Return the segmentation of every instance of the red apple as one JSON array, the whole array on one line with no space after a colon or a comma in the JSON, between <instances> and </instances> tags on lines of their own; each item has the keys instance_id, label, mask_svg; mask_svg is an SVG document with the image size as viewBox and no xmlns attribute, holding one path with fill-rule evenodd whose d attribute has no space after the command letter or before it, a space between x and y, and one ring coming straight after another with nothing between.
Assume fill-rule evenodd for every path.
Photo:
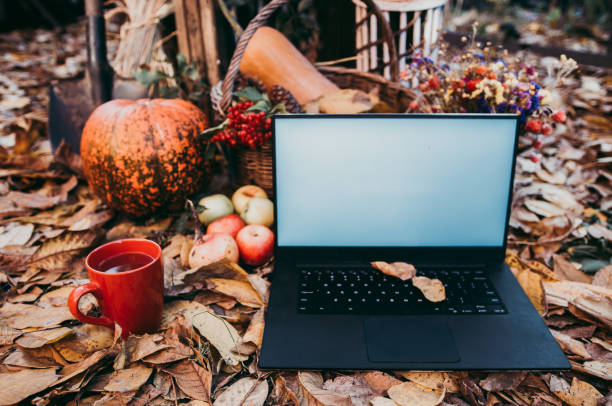
<instances>
[{"instance_id":1,"label":"red apple","mask_svg":"<svg viewBox=\"0 0 612 406\"><path fill-rule=\"evenodd\" d=\"M245 223L238 214L229 214L210 223L207 228L207 234L215 233L228 234L235 238L238 232L245 226Z\"/></svg>"},{"instance_id":2,"label":"red apple","mask_svg":"<svg viewBox=\"0 0 612 406\"><path fill-rule=\"evenodd\" d=\"M272 257L274 249L274 233L265 226L252 224L241 229L236 236L236 241L238 245L240 256L244 263L255 266L262 265Z\"/></svg>"},{"instance_id":3,"label":"red apple","mask_svg":"<svg viewBox=\"0 0 612 406\"><path fill-rule=\"evenodd\" d=\"M239 258L239 251L236 241L228 234L213 233L204 235L197 240L190 252L189 257L189 267L194 268L204 266L225 259L237 263Z\"/></svg>"}]
</instances>

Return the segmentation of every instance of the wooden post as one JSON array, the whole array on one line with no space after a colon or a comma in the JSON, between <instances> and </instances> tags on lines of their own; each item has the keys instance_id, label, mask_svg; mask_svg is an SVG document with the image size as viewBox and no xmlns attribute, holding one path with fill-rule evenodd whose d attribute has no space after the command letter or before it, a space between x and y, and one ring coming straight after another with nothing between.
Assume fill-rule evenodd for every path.
<instances>
[{"instance_id":1,"label":"wooden post","mask_svg":"<svg viewBox=\"0 0 612 406\"><path fill-rule=\"evenodd\" d=\"M218 50L217 46L217 34L214 13L214 0L173 0L175 8L175 17L179 49L179 52L186 56L188 62L195 62L203 73L205 72L210 84L215 85L220 79Z\"/></svg>"},{"instance_id":2,"label":"wooden post","mask_svg":"<svg viewBox=\"0 0 612 406\"><path fill-rule=\"evenodd\" d=\"M218 45L214 11L214 0L200 0L201 17L200 20L202 28L202 42L204 46L204 54L209 82L213 85L217 83L220 79L219 66L219 58L217 46Z\"/></svg>"}]
</instances>

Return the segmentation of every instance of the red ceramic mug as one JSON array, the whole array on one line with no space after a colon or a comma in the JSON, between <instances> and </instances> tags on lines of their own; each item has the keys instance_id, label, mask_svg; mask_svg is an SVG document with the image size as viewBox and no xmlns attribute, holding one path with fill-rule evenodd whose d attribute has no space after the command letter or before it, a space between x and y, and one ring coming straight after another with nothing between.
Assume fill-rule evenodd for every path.
<instances>
[{"instance_id":1,"label":"red ceramic mug","mask_svg":"<svg viewBox=\"0 0 612 406\"><path fill-rule=\"evenodd\" d=\"M74 289L70 294L68 300L68 307L75 318L85 323L114 327L115 321L122 329L122 334L125 339L130 333L141 334L154 332L160 327L163 302L163 272L162 251L158 244L152 241L144 239L125 239L107 243L95 249L87 256L85 263L89 276L90 282ZM82 314L77 307L81 296L91 292L97 299L101 313L101 317L93 317ZM103 272L108 264L117 258L122 259L126 254L140 259L139 266L134 269L114 274L112 269Z\"/></svg>"}]
</instances>

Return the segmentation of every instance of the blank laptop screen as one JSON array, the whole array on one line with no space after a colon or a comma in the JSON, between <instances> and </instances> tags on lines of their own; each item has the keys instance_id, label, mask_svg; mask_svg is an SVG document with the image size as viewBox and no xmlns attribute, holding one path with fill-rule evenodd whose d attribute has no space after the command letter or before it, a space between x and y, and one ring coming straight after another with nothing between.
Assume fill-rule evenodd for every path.
<instances>
[{"instance_id":1,"label":"blank laptop screen","mask_svg":"<svg viewBox=\"0 0 612 406\"><path fill-rule=\"evenodd\" d=\"M517 120L513 117L489 119L483 118L468 118L378 117L374 118L342 117L280 118L274 119L277 202L277 236L279 246L397 247L454 246L502 246L506 224Z\"/></svg>"}]
</instances>

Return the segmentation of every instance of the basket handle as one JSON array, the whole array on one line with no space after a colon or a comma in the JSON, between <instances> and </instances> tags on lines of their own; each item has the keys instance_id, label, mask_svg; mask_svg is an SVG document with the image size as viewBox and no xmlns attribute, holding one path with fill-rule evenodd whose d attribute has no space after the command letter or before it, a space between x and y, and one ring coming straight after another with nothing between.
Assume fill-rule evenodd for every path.
<instances>
[{"instance_id":1,"label":"basket handle","mask_svg":"<svg viewBox=\"0 0 612 406\"><path fill-rule=\"evenodd\" d=\"M259 11L259 12L249 23L239 39L222 85L222 96L218 108L220 114L225 115L225 112L231 103L232 94L235 80L238 74L242 57L249 41L259 27L263 26L274 11L281 6L289 2L289 0L273 0ZM388 22L379 8L373 0L362 0L373 12L376 16L382 29L383 41L386 43L389 50L390 64L390 71L391 81L395 82L399 82L399 70L397 64L398 57L395 42L391 28Z\"/></svg>"}]
</instances>

